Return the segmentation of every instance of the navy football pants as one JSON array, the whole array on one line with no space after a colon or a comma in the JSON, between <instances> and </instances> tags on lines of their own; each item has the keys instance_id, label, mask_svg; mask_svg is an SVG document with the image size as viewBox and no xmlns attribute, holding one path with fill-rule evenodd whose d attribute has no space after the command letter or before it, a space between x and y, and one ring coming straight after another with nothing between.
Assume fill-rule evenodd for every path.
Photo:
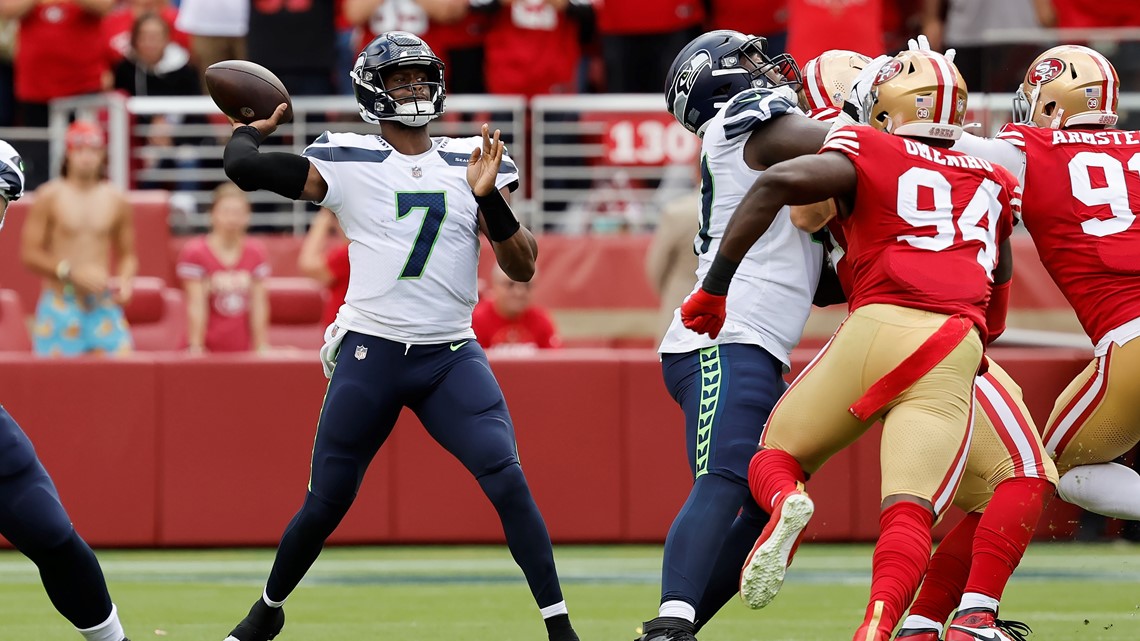
<instances>
[{"instance_id":1,"label":"navy football pants","mask_svg":"<svg viewBox=\"0 0 1140 641\"><path fill-rule=\"evenodd\" d=\"M747 482L748 467L769 414L785 388L782 363L765 350L755 345L725 344L682 354L664 354L661 360L666 387L684 412L688 461L694 478L693 488L670 528L664 549L661 601L680 600L694 606L698 623L704 625L737 591L740 570L749 551L767 522L767 514L752 501Z\"/></svg>"},{"instance_id":2,"label":"navy football pants","mask_svg":"<svg viewBox=\"0 0 1140 641\"><path fill-rule=\"evenodd\" d=\"M52 481L37 457L30 441L6 410L0 407L0 533L37 565L45 588L54 607L77 628L86 629L102 624L111 615L112 605L103 574L94 553L73 528Z\"/></svg>"},{"instance_id":3,"label":"navy football pants","mask_svg":"<svg viewBox=\"0 0 1140 641\"><path fill-rule=\"evenodd\" d=\"M341 346L337 365L327 391L315 439L309 488L304 504L285 530L266 588L268 598L281 602L291 593L317 557L326 538L333 532L353 502L369 463L391 433L402 407L410 407L431 436L470 471L494 506L502 522L509 549L524 573L539 608L562 602L548 531L533 499L518 460L512 423L502 394L481 348L475 340L412 346L349 331Z\"/></svg>"}]
</instances>

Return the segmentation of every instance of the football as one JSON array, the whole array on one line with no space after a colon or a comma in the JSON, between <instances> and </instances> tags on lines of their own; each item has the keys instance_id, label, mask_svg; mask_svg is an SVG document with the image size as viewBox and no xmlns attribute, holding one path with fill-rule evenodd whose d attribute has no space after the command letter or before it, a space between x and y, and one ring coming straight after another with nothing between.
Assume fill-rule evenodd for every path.
<instances>
[{"instance_id":1,"label":"football","mask_svg":"<svg viewBox=\"0 0 1140 641\"><path fill-rule=\"evenodd\" d=\"M240 60L225 60L209 66L204 74L208 92L221 111L233 119L246 124L270 117L277 106L284 102L289 106L279 123L289 123L293 118L291 100L287 90L278 78L268 69L252 62Z\"/></svg>"}]
</instances>

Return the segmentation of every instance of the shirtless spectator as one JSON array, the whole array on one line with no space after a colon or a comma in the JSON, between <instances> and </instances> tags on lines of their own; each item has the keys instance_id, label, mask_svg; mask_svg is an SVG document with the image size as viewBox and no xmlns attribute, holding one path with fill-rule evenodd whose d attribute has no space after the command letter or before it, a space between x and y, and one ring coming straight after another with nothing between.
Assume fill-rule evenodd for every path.
<instances>
[{"instance_id":1,"label":"shirtless spectator","mask_svg":"<svg viewBox=\"0 0 1140 641\"><path fill-rule=\"evenodd\" d=\"M37 307L33 335L33 346L36 355L69 357L87 354L121 354L131 351L131 340L121 307L130 299L132 281L137 269L131 211L124 193L105 179L106 154L103 131L94 122L76 121L68 130L66 138L67 149L60 178L49 181L36 190L34 201L23 230L21 259L29 269L45 277L44 289ZM117 284L113 288L108 268L113 255L117 261Z\"/></svg>"}]
</instances>

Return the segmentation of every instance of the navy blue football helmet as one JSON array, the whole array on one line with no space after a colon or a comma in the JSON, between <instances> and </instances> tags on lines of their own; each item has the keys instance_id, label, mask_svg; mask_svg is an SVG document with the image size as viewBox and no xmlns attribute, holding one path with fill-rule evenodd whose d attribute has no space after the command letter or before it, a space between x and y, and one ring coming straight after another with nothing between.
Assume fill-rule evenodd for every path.
<instances>
[{"instance_id":1,"label":"navy blue football helmet","mask_svg":"<svg viewBox=\"0 0 1140 641\"><path fill-rule=\"evenodd\" d=\"M716 30L701 35L690 42L678 53L669 70L665 88L667 108L684 127L700 136L709 120L734 96L742 91L752 88L788 86L798 94L803 90L799 67L791 56L785 53L773 57L768 55L766 39L730 30Z\"/></svg>"},{"instance_id":2,"label":"navy blue football helmet","mask_svg":"<svg viewBox=\"0 0 1140 641\"><path fill-rule=\"evenodd\" d=\"M359 54L350 73L354 92L362 119L370 123L377 124L382 121L397 121L409 126L418 127L424 125L444 112L444 101L446 93L444 81L444 64L423 39L409 32L393 31L380 34ZM421 66L427 68L429 77L426 82L403 85L396 87L384 87L383 73L400 66ZM428 100L409 100L399 103L390 95L393 90L408 89L415 85L422 85L428 88Z\"/></svg>"},{"instance_id":3,"label":"navy blue football helmet","mask_svg":"<svg viewBox=\"0 0 1140 641\"><path fill-rule=\"evenodd\" d=\"M8 203L17 200L23 195L25 183L23 168L23 163L18 152L7 142L0 140L0 216ZM2 224L2 217L0 217L0 226Z\"/></svg>"}]
</instances>

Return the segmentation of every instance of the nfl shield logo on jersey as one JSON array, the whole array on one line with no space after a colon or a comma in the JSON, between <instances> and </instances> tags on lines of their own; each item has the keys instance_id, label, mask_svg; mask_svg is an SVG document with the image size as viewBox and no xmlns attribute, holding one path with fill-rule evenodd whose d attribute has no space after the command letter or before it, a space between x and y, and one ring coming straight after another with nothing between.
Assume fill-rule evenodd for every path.
<instances>
[{"instance_id":1,"label":"nfl shield logo on jersey","mask_svg":"<svg viewBox=\"0 0 1140 641\"><path fill-rule=\"evenodd\" d=\"M357 360L363 360L367 356L368 348L362 345L358 345L355 350L355 354L354 355Z\"/></svg>"},{"instance_id":2,"label":"nfl shield logo on jersey","mask_svg":"<svg viewBox=\"0 0 1140 641\"><path fill-rule=\"evenodd\" d=\"M422 178L422 169L418 166L413 166L411 170L411 174L413 178Z\"/></svg>"}]
</instances>

